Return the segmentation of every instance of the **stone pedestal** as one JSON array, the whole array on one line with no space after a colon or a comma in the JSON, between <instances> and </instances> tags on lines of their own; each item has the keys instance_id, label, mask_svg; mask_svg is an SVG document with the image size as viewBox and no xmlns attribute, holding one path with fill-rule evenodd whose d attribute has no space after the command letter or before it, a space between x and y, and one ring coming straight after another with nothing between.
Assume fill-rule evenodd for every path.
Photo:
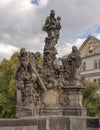
<instances>
[{"instance_id":1,"label":"stone pedestal","mask_svg":"<svg viewBox=\"0 0 100 130\"><path fill-rule=\"evenodd\" d=\"M42 93L42 101L44 104L46 108L51 107L59 107L60 106L59 103L59 91L58 90L50 89Z\"/></svg>"},{"instance_id":2,"label":"stone pedestal","mask_svg":"<svg viewBox=\"0 0 100 130\"><path fill-rule=\"evenodd\" d=\"M58 107L59 108L44 108L42 109L41 107L40 112L40 116L44 116L57 115L63 115L63 109Z\"/></svg>"},{"instance_id":3,"label":"stone pedestal","mask_svg":"<svg viewBox=\"0 0 100 130\"><path fill-rule=\"evenodd\" d=\"M85 117L69 116L47 116L49 117L44 117L32 118L28 118L28 117L20 119L16 118L12 119L0 119L0 130L100 130L99 118L95 117Z\"/></svg>"},{"instance_id":4,"label":"stone pedestal","mask_svg":"<svg viewBox=\"0 0 100 130\"><path fill-rule=\"evenodd\" d=\"M15 110L18 111L16 113L16 117L18 118L22 118L25 117L23 118L28 117L32 117L33 113L32 115L32 110L23 108L24 109L19 109Z\"/></svg>"},{"instance_id":5,"label":"stone pedestal","mask_svg":"<svg viewBox=\"0 0 100 130\"><path fill-rule=\"evenodd\" d=\"M86 116L87 114L86 109L87 108L83 107L82 102L83 98L82 97L82 91L84 88L84 86L69 86L71 87L66 87L64 93L61 94L60 91L52 89L50 89L46 91L43 93L42 94L42 102L44 105L44 107L39 109L39 115L41 116L56 115L60 115L73 116L71 115L80 116ZM64 102L66 102L69 103L64 106L61 104L60 103L61 98L63 98L63 96L68 98L64 98L63 101ZM65 101L66 100L68 101Z\"/></svg>"},{"instance_id":6,"label":"stone pedestal","mask_svg":"<svg viewBox=\"0 0 100 130\"><path fill-rule=\"evenodd\" d=\"M75 115L73 116L86 116L87 114L86 109L87 108L83 107L82 102L83 98L82 97L82 90L85 88L82 86L69 86L71 87L66 87L62 93L59 91L55 89L49 89L45 91L42 93L41 94L41 104L43 104L39 107L33 106L35 105L31 103L26 105L25 107L24 105L22 109L22 107L18 107L16 115L18 117L24 117L31 116L29 117L44 116L61 115L71 116ZM61 102L62 99L62 104Z\"/></svg>"},{"instance_id":7,"label":"stone pedestal","mask_svg":"<svg viewBox=\"0 0 100 130\"><path fill-rule=\"evenodd\" d=\"M74 107L67 107L63 109L63 115L69 116L73 116L71 115L76 116L86 116L87 115L86 108L84 107L80 107L76 106Z\"/></svg>"},{"instance_id":8,"label":"stone pedestal","mask_svg":"<svg viewBox=\"0 0 100 130\"><path fill-rule=\"evenodd\" d=\"M76 106L81 106L79 107L83 106L82 103L83 98L82 97L82 91L84 88L85 87L77 86L71 86L70 88L66 88L68 89L66 90L68 94L69 106L73 107Z\"/></svg>"},{"instance_id":9,"label":"stone pedestal","mask_svg":"<svg viewBox=\"0 0 100 130\"><path fill-rule=\"evenodd\" d=\"M67 96L68 94L68 103L69 101L68 105L64 108L63 114L69 116L69 115L72 116L70 115L82 116L86 116L87 114L85 106L84 108L82 102L83 98L82 95L82 91L84 88L84 86L78 85L75 86L71 86L66 88Z\"/></svg>"},{"instance_id":10,"label":"stone pedestal","mask_svg":"<svg viewBox=\"0 0 100 130\"><path fill-rule=\"evenodd\" d=\"M48 90L43 93L42 94L42 102L44 105L44 107L42 108L40 108L40 113L39 111L40 116L56 115L63 115L63 110L60 104L59 103L59 96L60 94L58 90L50 89Z\"/></svg>"}]
</instances>

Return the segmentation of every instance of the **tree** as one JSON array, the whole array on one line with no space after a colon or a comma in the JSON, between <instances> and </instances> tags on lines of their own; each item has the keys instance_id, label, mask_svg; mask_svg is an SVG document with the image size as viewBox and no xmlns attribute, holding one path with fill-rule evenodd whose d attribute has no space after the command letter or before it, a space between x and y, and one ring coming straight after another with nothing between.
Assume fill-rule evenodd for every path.
<instances>
[{"instance_id":1,"label":"tree","mask_svg":"<svg viewBox=\"0 0 100 130\"><path fill-rule=\"evenodd\" d=\"M20 53L16 52L11 56L10 60L4 59L3 60L0 65L0 118L10 118L15 117L16 103L16 89L14 84L15 78L16 70L19 64L19 54ZM43 58L41 54L40 56L39 63L39 67L41 67L43 60Z\"/></svg>"},{"instance_id":2,"label":"tree","mask_svg":"<svg viewBox=\"0 0 100 130\"><path fill-rule=\"evenodd\" d=\"M86 87L83 92L83 103L84 105L87 109L87 115L90 116L99 116L100 118L100 95L96 92L100 89L98 89L98 85L94 82L87 81L85 85Z\"/></svg>"},{"instance_id":3,"label":"tree","mask_svg":"<svg viewBox=\"0 0 100 130\"><path fill-rule=\"evenodd\" d=\"M14 82L15 77L16 69L19 63L18 58L19 53L17 52L15 52L12 56L10 60L5 59L1 62L0 67L0 116L1 118L6 117L6 118L9 117L13 117L15 116L16 100L16 93L15 89Z\"/></svg>"}]
</instances>

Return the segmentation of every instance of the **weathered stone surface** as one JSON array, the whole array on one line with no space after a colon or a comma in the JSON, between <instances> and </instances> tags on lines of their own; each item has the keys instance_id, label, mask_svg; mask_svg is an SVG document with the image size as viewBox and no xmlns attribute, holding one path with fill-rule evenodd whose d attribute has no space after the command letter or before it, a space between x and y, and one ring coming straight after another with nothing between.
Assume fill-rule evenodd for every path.
<instances>
[{"instance_id":1,"label":"weathered stone surface","mask_svg":"<svg viewBox=\"0 0 100 130\"><path fill-rule=\"evenodd\" d=\"M95 117L94 118L92 117L87 117L87 130L100 130L100 119Z\"/></svg>"},{"instance_id":2,"label":"weathered stone surface","mask_svg":"<svg viewBox=\"0 0 100 130\"><path fill-rule=\"evenodd\" d=\"M87 114L86 108L84 107L74 106L76 107L69 107L71 106L64 108L63 115L70 116L74 115L75 116L86 116Z\"/></svg>"},{"instance_id":3,"label":"weathered stone surface","mask_svg":"<svg viewBox=\"0 0 100 130\"><path fill-rule=\"evenodd\" d=\"M86 130L87 127L85 126L87 125L86 120L85 118L71 117L70 120L70 130Z\"/></svg>"},{"instance_id":4,"label":"weathered stone surface","mask_svg":"<svg viewBox=\"0 0 100 130\"><path fill-rule=\"evenodd\" d=\"M0 128L0 130L38 130L37 127L38 126L27 126L29 127L25 126L21 126L23 127L4 127Z\"/></svg>"},{"instance_id":5,"label":"weathered stone surface","mask_svg":"<svg viewBox=\"0 0 100 130\"><path fill-rule=\"evenodd\" d=\"M44 117L33 118L25 119L0 119L0 130L99 130L99 118L87 117L70 116L50 116L46 117L48 116Z\"/></svg>"},{"instance_id":6,"label":"weathered stone surface","mask_svg":"<svg viewBox=\"0 0 100 130\"><path fill-rule=\"evenodd\" d=\"M45 118L41 118L39 119L38 117L38 130L46 130L46 119Z\"/></svg>"},{"instance_id":7,"label":"weathered stone surface","mask_svg":"<svg viewBox=\"0 0 100 130\"><path fill-rule=\"evenodd\" d=\"M40 112L40 116L46 116L59 115L63 115L63 109L58 107L54 108L56 107L51 108L47 107L49 108L44 108L42 109L41 107Z\"/></svg>"},{"instance_id":8,"label":"weathered stone surface","mask_svg":"<svg viewBox=\"0 0 100 130\"><path fill-rule=\"evenodd\" d=\"M5 127L18 126L36 126L37 124L37 119L31 120L33 119L0 119L0 127ZM28 117L27 116L27 118L28 118Z\"/></svg>"},{"instance_id":9,"label":"weathered stone surface","mask_svg":"<svg viewBox=\"0 0 100 130\"><path fill-rule=\"evenodd\" d=\"M100 130L100 128L87 128L87 130Z\"/></svg>"},{"instance_id":10,"label":"weathered stone surface","mask_svg":"<svg viewBox=\"0 0 100 130\"><path fill-rule=\"evenodd\" d=\"M54 118L51 117L49 121L49 126L50 130L70 130L70 118L68 117L52 117Z\"/></svg>"},{"instance_id":11,"label":"weathered stone surface","mask_svg":"<svg viewBox=\"0 0 100 130\"><path fill-rule=\"evenodd\" d=\"M42 94L42 100L46 107L58 107L59 105L59 92L56 90L51 89L49 90L48 90L43 93Z\"/></svg>"},{"instance_id":12,"label":"weathered stone surface","mask_svg":"<svg viewBox=\"0 0 100 130\"><path fill-rule=\"evenodd\" d=\"M99 119L95 117L95 118L90 117L92 118L87 118L87 127L94 128L99 128L100 127L99 124Z\"/></svg>"}]
</instances>

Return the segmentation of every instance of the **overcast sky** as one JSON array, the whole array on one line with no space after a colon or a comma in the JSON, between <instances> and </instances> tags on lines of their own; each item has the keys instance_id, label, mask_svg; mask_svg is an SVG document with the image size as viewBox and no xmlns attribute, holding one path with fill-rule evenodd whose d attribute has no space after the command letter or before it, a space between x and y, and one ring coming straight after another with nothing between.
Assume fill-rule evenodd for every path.
<instances>
[{"instance_id":1,"label":"overcast sky","mask_svg":"<svg viewBox=\"0 0 100 130\"><path fill-rule=\"evenodd\" d=\"M56 17L61 15L62 20L62 24L61 22L62 28L60 34L60 38L58 44L57 43L58 56L62 56L69 53L71 50L72 45L75 45L79 47L87 37L88 35L92 35L100 39L100 0L0 0L0 62L5 56L5 58L9 58L15 51L19 51L20 48L25 47L27 51L31 51L35 52L38 51L43 52L44 42L45 36L46 38L46 33L41 30L42 26L45 21L46 17L48 16L51 9L54 9L56 12Z\"/></svg>"}]
</instances>

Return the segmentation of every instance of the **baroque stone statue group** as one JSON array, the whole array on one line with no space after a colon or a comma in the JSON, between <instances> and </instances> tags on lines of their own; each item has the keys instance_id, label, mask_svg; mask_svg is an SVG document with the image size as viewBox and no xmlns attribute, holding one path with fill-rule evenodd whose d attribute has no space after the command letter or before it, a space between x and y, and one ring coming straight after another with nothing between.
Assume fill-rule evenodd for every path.
<instances>
[{"instance_id":1,"label":"baroque stone statue group","mask_svg":"<svg viewBox=\"0 0 100 130\"><path fill-rule=\"evenodd\" d=\"M15 82L17 94L16 116L19 117L30 116L34 116L61 115L81 115L85 115L86 113L85 109L82 105L82 90L84 87L81 81L79 74L79 68L81 64L81 59L80 54L76 46L72 46L72 52L65 58L58 58L56 57L57 53L56 45L60 36L61 24L61 17L59 16L55 17L55 11L51 9L50 14L47 18L46 17L45 23L41 29L47 33L47 37L45 39L45 44L43 54L43 64L41 65L40 66L39 62L41 55L39 52L34 53L32 52L27 52L25 48L22 48L20 51L19 61L20 61L19 67L17 68Z\"/></svg>"}]
</instances>

